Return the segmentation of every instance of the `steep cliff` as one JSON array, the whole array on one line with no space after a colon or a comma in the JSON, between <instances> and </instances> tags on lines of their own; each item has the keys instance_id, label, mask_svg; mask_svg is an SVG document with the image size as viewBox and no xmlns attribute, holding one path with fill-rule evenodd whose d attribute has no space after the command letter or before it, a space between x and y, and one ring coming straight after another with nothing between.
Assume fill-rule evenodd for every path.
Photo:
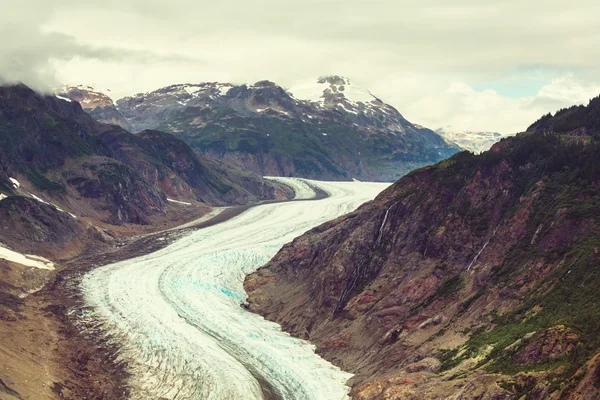
<instances>
[{"instance_id":1,"label":"steep cliff","mask_svg":"<svg viewBox=\"0 0 600 400\"><path fill-rule=\"evenodd\" d=\"M356 375L351 381L355 399L478 398L594 398L600 389L597 355L600 351L600 292L596 289L600 283L600 166L595 158L600 150L599 132L591 121L597 112L597 98L580 111L579 123L571 123L564 132L544 129L503 140L479 156L464 152L431 167L414 171L355 212L314 229L285 246L272 261L246 280L250 309L282 324L292 334L314 341L323 356ZM547 120L545 126L560 126Z\"/></svg>"}]
</instances>

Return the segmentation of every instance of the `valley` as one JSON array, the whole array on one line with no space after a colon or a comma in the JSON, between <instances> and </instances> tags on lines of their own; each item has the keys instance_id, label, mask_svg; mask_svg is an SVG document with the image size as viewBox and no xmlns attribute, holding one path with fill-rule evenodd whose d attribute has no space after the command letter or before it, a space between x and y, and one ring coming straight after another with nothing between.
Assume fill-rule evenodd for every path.
<instances>
[{"instance_id":1,"label":"valley","mask_svg":"<svg viewBox=\"0 0 600 400\"><path fill-rule=\"evenodd\" d=\"M426 2L395 1L127 1L26 0L3 5L0 15L0 389L0 400L600 400L600 38L597 21L600 2L430 0Z\"/></svg>"},{"instance_id":2,"label":"valley","mask_svg":"<svg viewBox=\"0 0 600 400\"><path fill-rule=\"evenodd\" d=\"M384 189L388 184L310 182L330 195L325 199L262 205L254 207L223 223L187 234L159 251L92 270L83 277L82 288L86 312L84 319L102 322L100 331L107 335L122 349L120 358L126 365L131 398L147 398L260 399L266 392L267 398L290 399L302 398L321 399L343 399L349 389L344 383L351 376L316 356L312 345L281 332L278 326L242 309L246 295L242 285L245 276L267 262L286 243L315 226L352 211ZM300 197L311 197L315 194L305 183L278 178L293 187Z\"/></svg>"}]
</instances>

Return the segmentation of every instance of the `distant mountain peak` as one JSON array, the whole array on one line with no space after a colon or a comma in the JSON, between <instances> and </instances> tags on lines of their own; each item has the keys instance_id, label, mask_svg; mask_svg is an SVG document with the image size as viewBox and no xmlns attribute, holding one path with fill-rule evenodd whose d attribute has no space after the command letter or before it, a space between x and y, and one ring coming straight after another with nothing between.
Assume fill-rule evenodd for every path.
<instances>
[{"instance_id":1,"label":"distant mountain peak","mask_svg":"<svg viewBox=\"0 0 600 400\"><path fill-rule=\"evenodd\" d=\"M105 93L97 90L93 87L88 85L79 85L75 86L66 86L62 89L56 91L57 96L66 97L81 104L82 108L91 110L97 107L110 107L114 106L114 102L112 98Z\"/></svg>"},{"instance_id":2,"label":"distant mountain peak","mask_svg":"<svg viewBox=\"0 0 600 400\"><path fill-rule=\"evenodd\" d=\"M495 143L502 139L504 136L497 132L485 131L473 131L457 129L450 126L445 126L434 131L446 139L446 140L474 153L480 153L487 150Z\"/></svg>"},{"instance_id":3,"label":"distant mountain peak","mask_svg":"<svg viewBox=\"0 0 600 400\"><path fill-rule=\"evenodd\" d=\"M337 75L332 75L330 76L323 76L318 79L318 83L327 83L331 85L351 85L351 83L349 79L345 77Z\"/></svg>"},{"instance_id":4,"label":"distant mountain peak","mask_svg":"<svg viewBox=\"0 0 600 400\"><path fill-rule=\"evenodd\" d=\"M131 132L132 126L120 113L116 107L116 102L107 94L94 88L93 86L85 85L78 85L76 86L66 86L63 88L55 91L56 97L62 100L69 101L74 101L80 104L83 109L91 115L95 119L100 122L108 124L118 125ZM108 88L106 91L110 91Z\"/></svg>"},{"instance_id":5,"label":"distant mountain peak","mask_svg":"<svg viewBox=\"0 0 600 400\"><path fill-rule=\"evenodd\" d=\"M348 103L352 105L356 105L360 103L366 104L375 101L380 101L371 92L353 84L348 78L337 75L319 77L316 81L300 84L289 89L289 91L296 99L314 102L323 105L334 105L340 103Z\"/></svg>"},{"instance_id":6,"label":"distant mountain peak","mask_svg":"<svg viewBox=\"0 0 600 400\"><path fill-rule=\"evenodd\" d=\"M141 93L118 100L115 107L87 110L96 120L120 125L133 132L156 129L172 133L209 157L227 160L244 169L264 175L298 176L320 179L394 180L414 168L436 162L455 153L459 147L446 141L429 129L411 124L392 106L381 101L369 91L351 83L350 79L337 75L319 77L288 90L269 80L260 80L254 83L238 84L212 82L175 84L145 93Z\"/></svg>"}]
</instances>

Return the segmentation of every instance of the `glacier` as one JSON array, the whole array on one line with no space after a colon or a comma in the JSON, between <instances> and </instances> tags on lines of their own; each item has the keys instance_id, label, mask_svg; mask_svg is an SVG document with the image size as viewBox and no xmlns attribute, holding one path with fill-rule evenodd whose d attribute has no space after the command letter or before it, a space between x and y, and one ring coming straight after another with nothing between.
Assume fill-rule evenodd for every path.
<instances>
[{"instance_id":1,"label":"glacier","mask_svg":"<svg viewBox=\"0 0 600 400\"><path fill-rule=\"evenodd\" d=\"M365 202L372 199L389 185L384 183L342 182L323 182L284 178L273 178L288 184L304 199L311 190L307 182L327 192L330 196L320 200L258 205L223 223L189 233L159 251L92 270L83 277L81 285L84 301L91 311L93 321L100 321L101 331L115 340L120 348L120 358L126 362L130 377L128 383L132 399L162 398L167 399L256 399L270 398L287 399L346 399L349 389L345 382L352 376L317 356L313 345L282 332L280 326L244 309L246 294L243 287L244 277L269 261L284 244L317 225L352 211Z\"/></svg>"}]
</instances>

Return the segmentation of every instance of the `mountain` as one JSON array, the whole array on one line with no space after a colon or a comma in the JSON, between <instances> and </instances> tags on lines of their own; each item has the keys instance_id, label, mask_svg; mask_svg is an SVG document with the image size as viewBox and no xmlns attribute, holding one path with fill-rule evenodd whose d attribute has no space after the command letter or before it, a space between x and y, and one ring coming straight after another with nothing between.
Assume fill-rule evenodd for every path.
<instances>
[{"instance_id":1,"label":"mountain","mask_svg":"<svg viewBox=\"0 0 600 400\"><path fill-rule=\"evenodd\" d=\"M484 132L461 130L457 130L450 127L444 127L436 130L435 132L450 142L455 144L466 150L476 153L480 153L489 150L491 146L504 137L499 132Z\"/></svg>"},{"instance_id":2,"label":"mountain","mask_svg":"<svg viewBox=\"0 0 600 400\"><path fill-rule=\"evenodd\" d=\"M394 180L413 169L447 158L459 150L458 146L447 142L433 131L411 124L396 109L342 77L332 76L287 90L269 81L261 81L251 85L233 85L225 83L209 83L176 85L118 100L115 107L136 131L155 129L172 133L198 152L262 175L294 176L332 180Z\"/></svg>"},{"instance_id":3,"label":"mountain","mask_svg":"<svg viewBox=\"0 0 600 400\"><path fill-rule=\"evenodd\" d=\"M249 309L281 324L289 333L312 341L321 355L354 375L351 381L354 399L457 399L588 399L600 397L600 291L600 165L596 160L600 147L600 97L585 107L575 107L544 117L523 134L504 139L479 156L465 151L437 164L408 174L355 212L315 228L286 246L265 266L246 279Z\"/></svg>"},{"instance_id":4,"label":"mountain","mask_svg":"<svg viewBox=\"0 0 600 400\"><path fill-rule=\"evenodd\" d=\"M0 214L4 230L0 232L0 241L15 247L30 247L36 244L47 245L57 239L57 246L70 235L58 234L62 228L71 229L73 239L87 237L82 232L91 227L128 224L147 225L155 223L157 219L168 220L167 213L171 211L181 217L184 207L174 205L170 199L189 203L188 213L199 213L209 205L245 204L266 199L281 199L291 195L290 190L254 175L201 159L183 142L169 134L156 131L146 131L134 135L117 126L99 123L84 111L77 102L63 100L54 96L42 96L23 85L0 88Z\"/></svg>"},{"instance_id":5,"label":"mountain","mask_svg":"<svg viewBox=\"0 0 600 400\"><path fill-rule=\"evenodd\" d=\"M586 106L580 105L560 110L553 116L550 114L545 115L529 127L527 131L536 132L568 132L572 135L585 137L589 135L597 135L600 131L600 97L596 97Z\"/></svg>"},{"instance_id":6,"label":"mountain","mask_svg":"<svg viewBox=\"0 0 600 400\"><path fill-rule=\"evenodd\" d=\"M133 127L121 114L117 109L112 99L107 95L89 86L78 85L80 86L68 86L61 90L57 90L57 96L62 99L67 101L72 100L77 101L82 107L86 111L96 120L103 123L121 126L124 130L132 131Z\"/></svg>"}]
</instances>

